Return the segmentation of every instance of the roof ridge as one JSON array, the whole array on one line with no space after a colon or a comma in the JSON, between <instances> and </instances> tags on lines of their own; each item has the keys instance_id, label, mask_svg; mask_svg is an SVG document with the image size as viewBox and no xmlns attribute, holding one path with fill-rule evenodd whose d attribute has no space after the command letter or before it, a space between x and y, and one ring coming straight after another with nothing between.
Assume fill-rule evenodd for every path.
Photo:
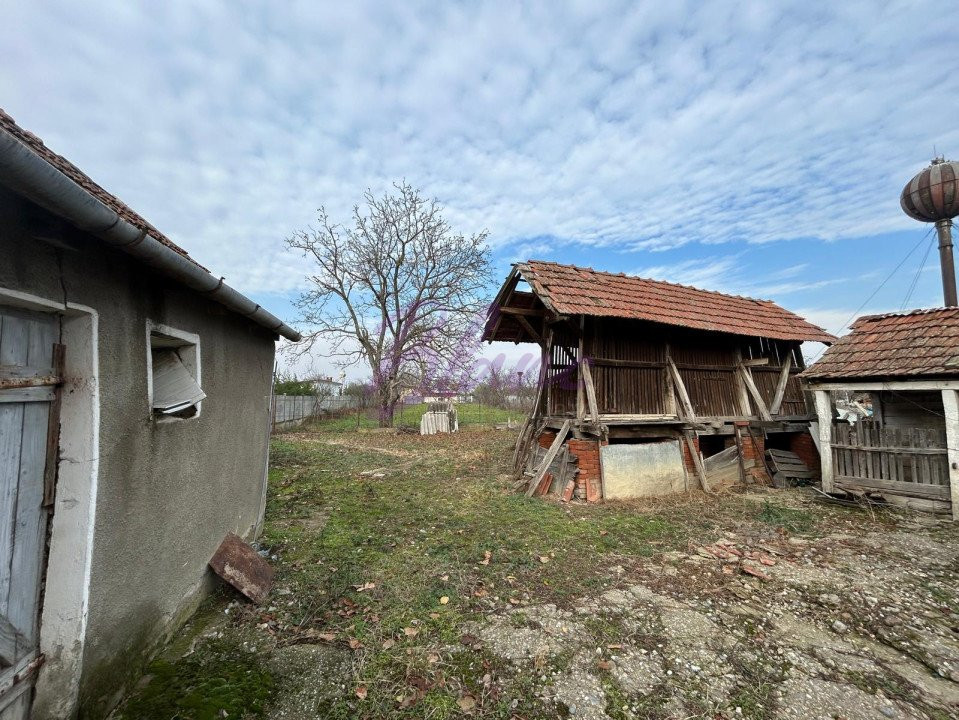
<instances>
[{"instance_id":1,"label":"roof ridge","mask_svg":"<svg viewBox=\"0 0 959 720\"><path fill-rule=\"evenodd\" d=\"M921 308L903 311L895 311L861 316L855 320L854 326L860 322L870 322L895 317L904 317L952 312L959 312L959 307L936 307L932 308Z\"/></svg>"},{"instance_id":2,"label":"roof ridge","mask_svg":"<svg viewBox=\"0 0 959 720\"><path fill-rule=\"evenodd\" d=\"M578 270L583 270L606 276L630 278L647 282L682 288L729 298L736 298L758 303L769 303L789 312L786 308L782 308L773 300L723 292L680 283L621 272L617 273L603 270L597 270L591 267L584 267L571 264L560 263L549 261L531 259L521 264L537 263Z\"/></svg>"}]
</instances>

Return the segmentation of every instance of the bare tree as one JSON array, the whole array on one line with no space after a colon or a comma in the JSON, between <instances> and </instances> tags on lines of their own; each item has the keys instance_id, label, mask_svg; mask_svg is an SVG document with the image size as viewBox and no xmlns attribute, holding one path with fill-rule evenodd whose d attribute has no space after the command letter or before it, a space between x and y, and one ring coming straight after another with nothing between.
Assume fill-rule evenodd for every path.
<instances>
[{"instance_id":1,"label":"bare tree","mask_svg":"<svg viewBox=\"0 0 959 720\"><path fill-rule=\"evenodd\" d=\"M305 330L300 352L309 351L318 339L326 340L343 365L365 359L370 367L380 410L380 426L391 426L395 407L404 388L429 383L431 378L448 378L457 368L472 364L491 274L486 231L468 237L454 232L444 219L438 201L424 199L419 192L404 182L394 185L395 191L376 198L370 190L365 193L365 206L354 206L351 228L335 224L321 207L318 226L297 232L286 242L290 248L300 251L315 263L314 273L308 277L311 288L296 301Z\"/></svg>"}]
</instances>

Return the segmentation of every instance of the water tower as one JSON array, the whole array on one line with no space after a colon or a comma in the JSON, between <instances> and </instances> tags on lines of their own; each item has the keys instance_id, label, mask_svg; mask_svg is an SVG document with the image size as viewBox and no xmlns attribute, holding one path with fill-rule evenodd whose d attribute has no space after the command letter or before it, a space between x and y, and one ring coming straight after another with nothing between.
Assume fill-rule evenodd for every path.
<instances>
[{"instance_id":1,"label":"water tower","mask_svg":"<svg viewBox=\"0 0 959 720\"><path fill-rule=\"evenodd\" d=\"M951 307L957 306L957 295L953 254L952 231L952 218L959 215L959 162L946 161L940 157L933 160L931 164L915 176L904 188L901 195L901 206L905 213L916 220L934 223L938 234L941 271L945 306Z\"/></svg>"}]
</instances>

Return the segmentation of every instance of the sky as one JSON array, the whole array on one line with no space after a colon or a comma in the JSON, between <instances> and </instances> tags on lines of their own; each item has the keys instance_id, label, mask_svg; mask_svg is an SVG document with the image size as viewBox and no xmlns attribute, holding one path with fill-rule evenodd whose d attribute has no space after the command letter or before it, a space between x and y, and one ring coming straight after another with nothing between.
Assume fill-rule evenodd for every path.
<instances>
[{"instance_id":1,"label":"sky","mask_svg":"<svg viewBox=\"0 0 959 720\"><path fill-rule=\"evenodd\" d=\"M2 0L0 106L236 288L293 325L297 317L292 301L304 287L309 265L284 249L284 238L314 222L319 206L344 223L367 187L378 193L403 179L442 203L451 226L465 234L488 230L498 279L505 278L511 263L535 257L773 300L836 333L858 314L941 305L941 288L930 228L905 217L898 204L901 188L938 153L959 159L959 46L948 2L870 2L349 2L15 2ZM320 349L308 364L312 372L340 373ZM531 348L496 345L486 351L513 361Z\"/></svg>"}]
</instances>

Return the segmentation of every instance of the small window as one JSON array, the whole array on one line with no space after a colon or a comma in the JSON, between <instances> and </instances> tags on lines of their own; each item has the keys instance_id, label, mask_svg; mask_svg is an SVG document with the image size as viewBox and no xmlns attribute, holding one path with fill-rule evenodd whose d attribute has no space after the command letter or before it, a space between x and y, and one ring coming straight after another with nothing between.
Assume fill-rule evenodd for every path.
<instances>
[{"instance_id":1,"label":"small window","mask_svg":"<svg viewBox=\"0 0 959 720\"><path fill-rule=\"evenodd\" d=\"M200 385L199 346L197 336L162 326L154 326L149 329L150 401L153 413L159 419L188 418L198 415L201 402L206 396Z\"/></svg>"}]
</instances>

